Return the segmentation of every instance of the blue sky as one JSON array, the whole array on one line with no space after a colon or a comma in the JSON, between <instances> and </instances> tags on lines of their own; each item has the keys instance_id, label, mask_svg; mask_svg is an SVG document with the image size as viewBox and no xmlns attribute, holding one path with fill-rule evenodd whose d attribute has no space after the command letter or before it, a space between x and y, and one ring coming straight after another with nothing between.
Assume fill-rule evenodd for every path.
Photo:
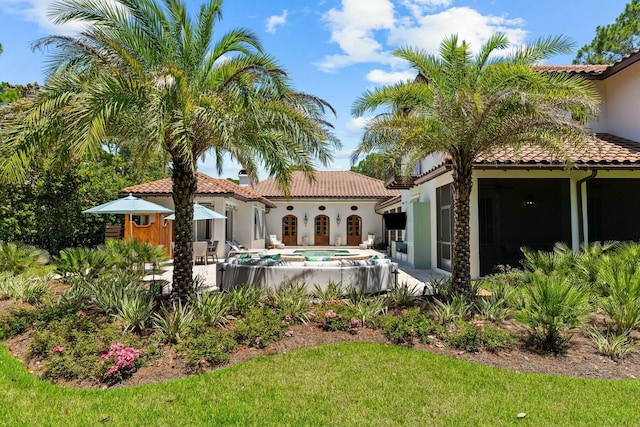
<instances>
[{"instance_id":1,"label":"blue sky","mask_svg":"<svg viewBox=\"0 0 640 427\"><path fill-rule=\"evenodd\" d=\"M335 153L331 169L348 169L350 152L358 143L364 118L351 118L350 109L353 102L365 89L413 76L404 64L393 59L389 52L402 45L411 45L434 51L444 36L456 33L477 47L495 32L504 32L515 45L552 35L566 35L576 43L576 50L594 38L596 26L611 23L624 10L625 0L376 0L225 0L223 6L223 19L218 25L216 34L220 35L232 28L247 27L259 36L267 52L277 58L288 72L298 90L319 96L332 104L337 111L337 118L331 118L344 149ZM48 34L73 32L73 28L56 28L47 20L47 9L52 0L0 0L0 38L4 51L0 58L0 80L16 84L45 81L42 72L47 56L32 51L30 46L33 41ZM228 177L236 176L240 166L227 161L222 176ZM550 64L570 64L575 55L553 57ZM206 162L199 169L213 176L217 175L212 165ZM199 0L186 0L194 12L200 4Z\"/></svg>"}]
</instances>

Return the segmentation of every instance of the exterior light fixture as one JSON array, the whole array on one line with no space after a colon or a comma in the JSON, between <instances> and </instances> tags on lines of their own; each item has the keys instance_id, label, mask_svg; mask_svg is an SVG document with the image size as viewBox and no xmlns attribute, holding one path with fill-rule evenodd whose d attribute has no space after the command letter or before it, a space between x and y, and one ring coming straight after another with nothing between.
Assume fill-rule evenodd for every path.
<instances>
[{"instance_id":1,"label":"exterior light fixture","mask_svg":"<svg viewBox=\"0 0 640 427\"><path fill-rule=\"evenodd\" d=\"M340 215L338 212L336 219L337 224L339 225L341 221Z\"/></svg>"},{"instance_id":2,"label":"exterior light fixture","mask_svg":"<svg viewBox=\"0 0 640 427\"><path fill-rule=\"evenodd\" d=\"M306 226L308 222L308 218L307 213L305 213L303 219L303 221L305 225Z\"/></svg>"}]
</instances>

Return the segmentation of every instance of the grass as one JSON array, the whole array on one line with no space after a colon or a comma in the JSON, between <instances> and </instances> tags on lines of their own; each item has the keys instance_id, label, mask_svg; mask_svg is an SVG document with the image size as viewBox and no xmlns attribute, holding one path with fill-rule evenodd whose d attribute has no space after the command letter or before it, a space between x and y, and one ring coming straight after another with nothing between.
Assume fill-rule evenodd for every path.
<instances>
[{"instance_id":1,"label":"grass","mask_svg":"<svg viewBox=\"0 0 640 427\"><path fill-rule=\"evenodd\" d=\"M640 404L640 382L631 380L611 381L565 378L513 372L474 364L401 347L362 343L342 343L299 350L290 353L258 358L232 367L193 377L160 384L102 390L79 390L52 385L28 374L22 364L11 356L4 345L0 345L0 425L143 425L163 426L186 425L406 425L498 426L514 424L536 426L555 425L637 425L637 408ZM528 413L525 419L517 420L516 415L521 412Z\"/></svg>"}]
</instances>

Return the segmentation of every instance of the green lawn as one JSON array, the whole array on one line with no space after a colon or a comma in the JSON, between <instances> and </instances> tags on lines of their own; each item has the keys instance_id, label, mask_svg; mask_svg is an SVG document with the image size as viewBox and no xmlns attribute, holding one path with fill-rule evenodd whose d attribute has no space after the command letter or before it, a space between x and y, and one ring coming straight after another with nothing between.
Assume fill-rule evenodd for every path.
<instances>
[{"instance_id":1,"label":"green lawn","mask_svg":"<svg viewBox=\"0 0 640 427\"><path fill-rule=\"evenodd\" d=\"M211 373L161 384L106 390L77 390L52 385L26 373L24 366L10 356L5 346L0 344L0 425L151 425L155 426L210 425L468 425L472 426L527 425L534 426L555 425L638 425L637 409L640 405L640 381L605 381L563 378L512 372L473 364L400 347L358 343L344 343L300 350L286 354L260 358ZM528 414L522 421L515 418L520 411Z\"/></svg>"}]
</instances>

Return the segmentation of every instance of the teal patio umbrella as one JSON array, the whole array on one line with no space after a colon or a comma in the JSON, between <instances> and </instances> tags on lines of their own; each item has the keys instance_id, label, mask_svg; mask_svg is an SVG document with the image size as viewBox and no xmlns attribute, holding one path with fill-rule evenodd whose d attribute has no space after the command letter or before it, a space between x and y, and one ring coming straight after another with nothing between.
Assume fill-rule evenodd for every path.
<instances>
[{"instance_id":1,"label":"teal patio umbrella","mask_svg":"<svg viewBox=\"0 0 640 427\"><path fill-rule=\"evenodd\" d=\"M196 225L195 234L197 237L197 221L203 220L218 219L226 219L227 217L204 206L203 206L196 202L194 202L193 207L193 219ZM167 220L175 220L175 213L166 217Z\"/></svg>"},{"instance_id":2,"label":"teal patio umbrella","mask_svg":"<svg viewBox=\"0 0 640 427\"><path fill-rule=\"evenodd\" d=\"M122 214L129 215L130 225L130 238L133 239L132 215L136 213L173 213L173 210L165 207L133 196L130 193L129 196L108 202L98 206L83 211L83 213L106 214Z\"/></svg>"}]
</instances>

